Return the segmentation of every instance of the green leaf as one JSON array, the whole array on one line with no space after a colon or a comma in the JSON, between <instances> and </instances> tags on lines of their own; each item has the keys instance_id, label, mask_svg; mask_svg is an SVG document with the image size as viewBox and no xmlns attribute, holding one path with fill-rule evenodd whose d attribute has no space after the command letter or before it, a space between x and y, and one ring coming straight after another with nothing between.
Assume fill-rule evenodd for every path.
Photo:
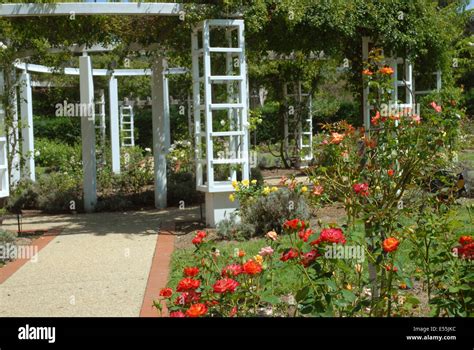
<instances>
[{"instance_id":1,"label":"green leaf","mask_svg":"<svg viewBox=\"0 0 474 350\"><path fill-rule=\"evenodd\" d=\"M267 293L265 294L263 294L260 299L265 302L269 303L269 304L273 305L281 303L280 299L274 295Z\"/></svg>"},{"instance_id":2,"label":"green leaf","mask_svg":"<svg viewBox=\"0 0 474 350\"><path fill-rule=\"evenodd\" d=\"M342 292L341 293L344 299L344 300L348 301L352 303L356 298L355 294L351 291L347 290L342 290Z\"/></svg>"},{"instance_id":3,"label":"green leaf","mask_svg":"<svg viewBox=\"0 0 474 350\"><path fill-rule=\"evenodd\" d=\"M309 286L305 286L305 287L301 289L296 293L295 298L296 301L299 302L305 299L308 294L309 290L310 290Z\"/></svg>"}]
</instances>

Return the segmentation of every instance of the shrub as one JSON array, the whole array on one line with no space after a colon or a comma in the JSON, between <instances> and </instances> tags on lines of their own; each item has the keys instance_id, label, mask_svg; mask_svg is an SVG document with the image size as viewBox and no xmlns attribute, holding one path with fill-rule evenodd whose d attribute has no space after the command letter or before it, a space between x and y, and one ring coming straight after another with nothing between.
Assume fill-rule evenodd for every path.
<instances>
[{"instance_id":1,"label":"shrub","mask_svg":"<svg viewBox=\"0 0 474 350\"><path fill-rule=\"evenodd\" d=\"M239 212L243 223L253 225L257 236L271 230L281 231L282 223L287 220L299 216L306 220L310 218L310 213L306 198L308 189L305 185L294 180L286 184L287 179L280 183L288 187L282 188L265 186L259 183L256 178L252 180L234 181L232 184L236 192L228 196L231 201L238 199L240 203L240 208Z\"/></svg>"},{"instance_id":2,"label":"shrub","mask_svg":"<svg viewBox=\"0 0 474 350\"><path fill-rule=\"evenodd\" d=\"M2 250L6 249L6 245L14 243L16 239L16 235L13 233L8 232L3 230L0 230L0 247L4 247ZM0 255L0 265L1 265L10 260L5 254L1 254L3 255Z\"/></svg>"},{"instance_id":3,"label":"shrub","mask_svg":"<svg viewBox=\"0 0 474 350\"><path fill-rule=\"evenodd\" d=\"M168 197L168 206L178 206L180 203L180 201L184 201L186 205L194 204L198 204L203 202L203 193L196 190L196 182L194 174L189 172L183 173L178 172L178 173L169 172L167 184L168 190L167 199Z\"/></svg>"},{"instance_id":4,"label":"shrub","mask_svg":"<svg viewBox=\"0 0 474 350\"><path fill-rule=\"evenodd\" d=\"M34 183L30 180L22 179L18 184L16 188L12 190L6 204L7 209L12 212L17 213L21 211L21 209L32 209L36 207L38 194L35 190Z\"/></svg>"},{"instance_id":5,"label":"shrub","mask_svg":"<svg viewBox=\"0 0 474 350\"><path fill-rule=\"evenodd\" d=\"M35 159L37 166L49 168L53 170L81 172L82 171L81 152L81 148L80 144L70 145L47 139L40 138L35 140Z\"/></svg>"},{"instance_id":6,"label":"shrub","mask_svg":"<svg viewBox=\"0 0 474 350\"><path fill-rule=\"evenodd\" d=\"M255 232L255 228L253 224L241 222L237 222L236 215L232 215L219 222L216 228L216 233L220 239L227 240L243 240L248 239L253 237Z\"/></svg>"},{"instance_id":7,"label":"shrub","mask_svg":"<svg viewBox=\"0 0 474 350\"><path fill-rule=\"evenodd\" d=\"M71 207L72 201L74 201L74 205L76 210L80 210L82 205L82 200L81 195L82 191L80 179L71 175L64 173L52 173L50 174L45 174L38 179L36 184L33 187L33 191L37 192L37 198L36 200L38 209L48 213L53 213L70 212L74 207Z\"/></svg>"}]
</instances>

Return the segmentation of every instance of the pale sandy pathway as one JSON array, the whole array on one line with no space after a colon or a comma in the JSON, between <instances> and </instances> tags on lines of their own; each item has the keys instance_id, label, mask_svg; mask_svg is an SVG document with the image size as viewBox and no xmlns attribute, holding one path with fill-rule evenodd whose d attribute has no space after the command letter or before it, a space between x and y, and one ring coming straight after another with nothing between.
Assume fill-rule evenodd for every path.
<instances>
[{"instance_id":1,"label":"pale sandy pathway","mask_svg":"<svg viewBox=\"0 0 474 350\"><path fill-rule=\"evenodd\" d=\"M156 243L156 233L161 223L168 223L173 220L198 218L198 210L192 208L187 210L161 211L150 211L123 213L107 213L35 217L24 219L23 230L29 229L64 226L63 232L38 253L38 262L29 261L0 286L0 316L139 316ZM15 220L8 220L3 228L14 228Z\"/></svg>"}]
</instances>

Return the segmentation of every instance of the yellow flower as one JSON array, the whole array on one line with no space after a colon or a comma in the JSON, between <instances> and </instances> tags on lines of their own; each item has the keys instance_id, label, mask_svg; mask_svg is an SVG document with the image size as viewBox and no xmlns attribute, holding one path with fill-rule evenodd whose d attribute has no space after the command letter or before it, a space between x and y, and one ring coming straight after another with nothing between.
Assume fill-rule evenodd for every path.
<instances>
[{"instance_id":1,"label":"yellow flower","mask_svg":"<svg viewBox=\"0 0 474 350\"><path fill-rule=\"evenodd\" d=\"M229 196L229 200L232 202L236 201L235 200L235 198L234 194L230 194Z\"/></svg>"},{"instance_id":2,"label":"yellow flower","mask_svg":"<svg viewBox=\"0 0 474 350\"><path fill-rule=\"evenodd\" d=\"M267 195L271 192L270 187L266 186L265 188L264 186L263 193L265 195Z\"/></svg>"},{"instance_id":3,"label":"yellow flower","mask_svg":"<svg viewBox=\"0 0 474 350\"><path fill-rule=\"evenodd\" d=\"M257 184L257 180L254 179L250 182L254 185Z\"/></svg>"},{"instance_id":4,"label":"yellow flower","mask_svg":"<svg viewBox=\"0 0 474 350\"><path fill-rule=\"evenodd\" d=\"M303 193L307 192L308 189L307 186L303 186L301 189L302 194Z\"/></svg>"},{"instance_id":5,"label":"yellow flower","mask_svg":"<svg viewBox=\"0 0 474 350\"><path fill-rule=\"evenodd\" d=\"M348 290L352 290L352 286L350 283L346 285L346 289Z\"/></svg>"},{"instance_id":6,"label":"yellow flower","mask_svg":"<svg viewBox=\"0 0 474 350\"><path fill-rule=\"evenodd\" d=\"M263 257L260 255L256 255L255 257L254 255L254 259L258 264L262 265L263 263Z\"/></svg>"},{"instance_id":7,"label":"yellow flower","mask_svg":"<svg viewBox=\"0 0 474 350\"><path fill-rule=\"evenodd\" d=\"M247 180L242 180L242 184L247 187L249 186L249 180L245 179Z\"/></svg>"},{"instance_id":8,"label":"yellow flower","mask_svg":"<svg viewBox=\"0 0 474 350\"><path fill-rule=\"evenodd\" d=\"M278 187L274 186L271 188L271 192L275 192L278 191Z\"/></svg>"},{"instance_id":9,"label":"yellow flower","mask_svg":"<svg viewBox=\"0 0 474 350\"><path fill-rule=\"evenodd\" d=\"M238 183L235 179L233 182L232 180L232 185L234 189L237 187Z\"/></svg>"}]
</instances>

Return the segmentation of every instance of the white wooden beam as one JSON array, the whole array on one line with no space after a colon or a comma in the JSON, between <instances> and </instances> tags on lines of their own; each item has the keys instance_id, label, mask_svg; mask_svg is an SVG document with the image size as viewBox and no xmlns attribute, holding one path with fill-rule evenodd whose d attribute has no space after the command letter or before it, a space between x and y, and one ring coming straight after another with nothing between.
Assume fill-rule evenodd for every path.
<instances>
[{"instance_id":1,"label":"white wooden beam","mask_svg":"<svg viewBox=\"0 0 474 350\"><path fill-rule=\"evenodd\" d=\"M120 144L119 117L118 94L118 83L116 78L113 74L109 80L109 104L110 126L111 149L112 163L112 170L114 174L120 174Z\"/></svg>"},{"instance_id":2,"label":"white wooden beam","mask_svg":"<svg viewBox=\"0 0 474 350\"><path fill-rule=\"evenodd\" d=\"M165 71L167 68L167 61L163 58L159 58L154 66L152 78L152 121L154 168L155 192L155 208L166 208L167 204L167 161L166 157L170 144L169 104L168 87L168 79L166 78Z\"/></svg>"},{"instance_id":3,"label":"white wooden beam","mask_svg":"<svg viewBox=\"0 0 474 350\"><path fill-rule=\"evenodd\" d=\"M76 3L30 3L2 4L0 7L0 17L14 17L37 16L69 16L73 15L77 16L86 15L147 15L170 16L179 16L185 8L184 4L172 3L146 3L142 2L132 3L90 3L78 2Z\"/></svg>"},{"instance_id":4,"label":"white wooden beam","mask_svg":"<svg viewBox=\"0 0 474 350\"><path fill-rule=\"evenodd\" d=\"M23 176L33 181L36 181L35 174L34 145L33 122L33 105L32 96L31 79L30 75L25 71L21 74L20 85L21 106L22 138L22 156L25 162Z\"/></svg>"},{"instance_id":5,"label":"white wooden beam","mask_svg":"<svg viewBox=\"0 0 474 350\"><path fill-rule=\"evenodd\" d=\"M93 212L97 203L96 184L96 163L95 140L94 105L94 91L91 58L88 56L83 56L79 58L80 68L80 96L82 109L87 111L87 115L81 117L82 154L84 183L83 184L84 208L86 212Z\"/></svg>"}]
</instances>

